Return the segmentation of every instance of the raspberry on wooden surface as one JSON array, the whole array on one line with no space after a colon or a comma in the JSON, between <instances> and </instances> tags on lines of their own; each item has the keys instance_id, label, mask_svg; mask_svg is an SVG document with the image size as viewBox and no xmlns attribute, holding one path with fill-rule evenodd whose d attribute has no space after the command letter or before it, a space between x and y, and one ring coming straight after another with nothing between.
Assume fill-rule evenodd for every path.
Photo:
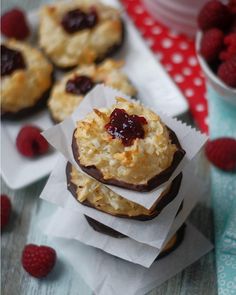
<instances>
[{"instance_id":1,"label":"raspberry on wooden surface","mask_svg":"<svg viewBox=\"0 0 236 295\"><path fill-rule=\"evenodd\" d=\"M1 230L5 228L9 221L11 212L11 208L12 208L10 199L9 198L7 195L2 194L1 197Z\"/></svg>"},{"instance_id":2,"label":"raspberry on wooden surface","mask_svg":"<svg viewBox=\"0 0 236 295\"><path fill-rule=\"evenodd\" d=\"M32 276L37 278L41 278L47 276L52 270L55 264L57 255L56 256L56 251L52 248L51 247L42 245L40 246L33 244L29 244L24 247L24 249L22 253L22 258L21 260L23 268Z\"/></svg>"}]
</instances>

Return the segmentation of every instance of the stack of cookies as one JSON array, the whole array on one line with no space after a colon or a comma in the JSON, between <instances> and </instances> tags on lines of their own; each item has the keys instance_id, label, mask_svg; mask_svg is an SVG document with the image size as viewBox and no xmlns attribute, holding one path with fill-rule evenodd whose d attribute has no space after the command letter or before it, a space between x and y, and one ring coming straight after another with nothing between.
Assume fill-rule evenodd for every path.
<instances>
[{"instance_id":1,"label":"stack of cookies","mask_svg":"<svg viewBox=\"0 0 236 295\"><path fill-rule=\"evenodd\" d=\"M192 208L189 195L194 182L190 162L207 139L199 133L177 121L162 114L161 116L137 102L130 100L120 93L110 88L98 85L85 98L81 105L70 118L58 125L44 132L44 137L66 157L63 163L57 167L42 194L42 198L63 206L70 202L72 210L84 215L83 221L92 229L94 236L99 234L99 241L113 240L121 240L125 241L131 239L137 244L142 243L152 247L161 247L157 250L158 255L151 262L168 254L179 246L184 237L184 220ZM56 198L49 193L56 190L59 184L61 196ZM163 237L161 245L155 235L159 231ZM182 216L178 226L173 226L178 215ZM118 249L116 253L112 252L112 254L125 259ZM96 242L95 246L106 251L104 246ZM183 210L186 202L187 209ZM82 235L79 240L83 242ZM194 141L191 147L190 141ZM181 215L181 210L185 212ZM141 232L146 229L146 233Z\"/></svg>"},{"instance_id":2,"label":"stack of cookies","mask_svg":"<svg viewBox=\"0 0 236 295\"><path fill-rule=\"evenodd\" d=\"M153 219L160 213L163 208L177 196L182 181L182 173L178 174L168 185L150 209L126 199L104 185L108 184L134 191L143 192L150 192L168 180L186 153L182 148L174 132L166 126L155 113L139 104L128 101L122 98L117 98L117 103L110 108L96 109L85 117L83 121L78 121L73 137L72 144L74 159L86 174L79 171L68 162L67 167L67 182L68 188L77 201L84 205L119 218L126 218L144 221ZM112 229L93 219L86 216L87 220L94 230L119 238L124 237L124 235ZM175 242L168 246L168 251L175 246Z\"/></svg>"}]
</instances>

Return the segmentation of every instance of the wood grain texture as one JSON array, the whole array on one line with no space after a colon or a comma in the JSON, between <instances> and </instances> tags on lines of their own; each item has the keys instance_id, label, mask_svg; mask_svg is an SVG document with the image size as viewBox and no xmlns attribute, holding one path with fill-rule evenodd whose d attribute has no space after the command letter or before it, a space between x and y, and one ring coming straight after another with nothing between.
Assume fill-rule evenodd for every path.
<instances>
[{"instance_id":1,"label":"wood grain texture","mask_svg":"<svg viewBox=\"0 0 236 295\"><path fill-rule=\"evenodd\" d=\"M67 262L63 258L60 254L60 249L57 249L57 245L48 240L48 237L42 234L39 228L40 220L51 211L50 205L43 202L38 198L41 191L46 182L45 179L24 189L17 191L13 191L8 188L2 180L1 185L1 192L10 196L12 202L12 206L14 210L9 224L2 234L1 253L1 262L2 266L1 281L1 290L3 295L72 295L82 294L90 295L91 292L84 282ZM54 270L47 278L40 280L30 277L23 269L20 262L23 248L26 243L30 243L50 245L56 249L58 256L58 260Z\"/></svg>"},{"instance_id":2,"label":"wood grain texture","mask_svg":"<svg viewBox=\"0 0 236 295\"><path fill-rule=\"evenodd\" d=\"M40 220L51 212L51 205L38 199L38 197L46 181L46 178L24 189L17 191L11 191L2 180L2 193L8 194L11 198L14 211L11 217L10 224L2 234L2 295L55 295L90 295L91 292L84 282L67 262L63 258L56 244L42 234L39 228ZM177 295L188 294L195 295L206 294L212 295L216 294L216 283L214 259L214 253L211 252L159 287L149 293L149 295ZM47 244L55 248L58 254L59 259L55 269L46 279L40 280L34 279L27 275L22 268L20 262L22 250L26 243ZM190 221L200 229L206 236L212 240L213 225L212 220L212 213L209 204L209 198L207 198L196 207L190 217Z\"/></svg>"},{"instance_id":3,"label":"wood grain texture","mask_svg":"<svg viewBox=\"0 0 236 295\"><path fill-rule=\"evenodd\" d=\"M22 190L14 191L8 188L5 183L1 179L1 192L9 195L11 199L14 211L11 217L10 224L2 234L1 249L1 263L2 267L1 278L1 290L3 295L90 295L92 293L86 284L78 275L71 265L70 266L60 253L60 249L42 233L38 227L41 219L49 214L50 210L50 205L45 205L38 197L46 182L46 178ZM149 295L212 295L217 294L216 278L214 252L212 251L177 275L159 287L149 293ZM54 271L45 279L41 280L34 279L27 275L22 268L20 262L22 250L26 243L48 244L56 249L59 258ZM196 207L190 217L190 221L209 238L213 241L213 221L212 212L210 204L210 194L206 194L206 199ZM2 12L14 6L19 6L27 10L35 9L45 2L50 2L50 0L2 0ZM189 122L189 118L183 117L181 118Z\"/></svg>"}]
</instances>

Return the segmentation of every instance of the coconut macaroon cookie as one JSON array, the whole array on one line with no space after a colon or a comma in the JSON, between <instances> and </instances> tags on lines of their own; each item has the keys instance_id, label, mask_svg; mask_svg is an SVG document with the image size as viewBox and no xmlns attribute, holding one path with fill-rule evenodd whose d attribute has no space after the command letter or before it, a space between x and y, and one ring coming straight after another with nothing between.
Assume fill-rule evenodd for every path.
<instances>
[{"instance_id":1,"label":"coconut macaroon cookie","mask_svg":"<svg viewBox=\"0 0 236 295\"><path fill-rule=\"evenodd\" d=\"M136 90L131 84L128 78L120 69L123 65L123 61L117 61L109 59L100 64L82 65L71 72L67 74L59 81L55 84L52 90L48 103L48 107L52 117L55 122L59 122L63 121L66 117L72 114L75 109L80 103L88 91L89 92L97 83L104 83L109 86L115 88L132 97L136 96Z\"/></svg>"},{"instance_id":2,"label":"coconut macaroon cookie","mask_svg":"<svg viewBox=\"0 0 236 295\"><path fill-rule=\"evenodd\" d=\"M40 45L56 66L63 68L68 68L76 66L79 64L90 63L100 61L118 49L123 44L124 33L123 24L120 17L120 12L116 9L93 0L75 0L71 1L55 3L50 5L47 5L42 8L40 16L39 39Z\"/></svg>"},{"instance_id":3,"label":"coconut macaroon cookie","mask_svg":"<svg viewBox=\"0 0 236 295\"><path fill-rule=\"evenodd\" d=\"M177 176L172 182L169 186L161 195L158 199L153 205L150 209L146 209L146 208L138 204L128 200L120 196L101 183L80 172L69 163L68 162L66 170L67 180L67 185L68 189L76 199L76 200L82 204L96 209L103 212L114 216L134 219L141 220L148 220L152 219L158 215L166 205L172 201L178 194L181 183L182 177L182 173Z\"/></svg>"},{"instance_id":4,"label":"coconut macaroon cookie","mask_svg":"<svg viewBox=\"0 0 236 295\"><path fill-rule=\"evenodd\" d=\"M51 64L46 59L41 52L24 43L14 40L10 40L1 45L1 81L2 85L1 92L1 115L7 117L12 117L12 118L28 114L37 109L44 104L48 96L48 91L51 87L52 81L52 73L53 69Z\"/></svg>"},{"instance_id":5,"label":"coconut macaroon cookie","mask_svg":"<svg viewBox=\"0 0 236 295\"><path fill-rule=\"evenodd\" d=\"M158 256L155 260L156 261L166 256L172 252L179 247L182 242L184 238L186 225L184 223L173 235L167 242L166 244ZM84 215L87 221L92 228L96 231L109 236L116 238L128 238L125 235L103 224L92 218L85 215Z\"/></svg>"},{"instance_id":6,"label":"coconut macaroon cookie","mask_svg":"<svg viewBox=\"0 0 236 295\"><path fill-rule=\"evenodd\" d=\"M136 102L128 101L122 98L117 98L117 103L109 108L95 109L82 120L77 122L77 126L74 132L72 142L72 148L75 159L83 171L90 175L99 181L106 184L110 184L137 191L149 191L155 188L169 179L175 169L186 153L181 147L175 133L165 126L158 115L142 105Z\"/></svg>"},{"instance_id":7,"label":"coconut macaroon cookie","mask_svg":"<svg viewBox=\"0 0 236 295\"><path fill-rule=\"evenodd\" d=\"M84 215L87 221L92 228L96 231L113 237L118 238L123 238L127 237L127 236L110 227L107 226L96 220L92 218L87 216L88 215ZM183 200L176 214L176 218L181 211L182 210L184 201ZM170 246L171 243L168 243L168 246ZM166 247L167 250L169 247Z\"/></svg>"}]
</instances>

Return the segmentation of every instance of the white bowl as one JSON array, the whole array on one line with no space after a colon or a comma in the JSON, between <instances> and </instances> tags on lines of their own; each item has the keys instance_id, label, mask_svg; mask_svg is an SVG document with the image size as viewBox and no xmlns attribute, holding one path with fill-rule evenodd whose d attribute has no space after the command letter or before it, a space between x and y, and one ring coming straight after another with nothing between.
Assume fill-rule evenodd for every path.
<instances>
[{"instance_id":1,"label":"white bowl","mask_svg":"<svg viewBox=\"0 0 236 295\"><path fill-rule=\"evenodd\" d=\"M161 5L167 9L174 12L175 14L178 13L188 15L189 17L192 16L197 17L195 16L199 13L198 12L203 5L201 2L206 2L206 0L200 1L190 1L188 0L188 4L184 3L185 2L181 3L181 1L171 0L153 0L151 1L157 5Z\"/></svg>"},{"instance_id":2,"label":"white bowl","mask_svg":"<svg viewBox=\"0 0 236 295\"><path fill-rule=\"evenodd\" d=\"M194 25L196 24L196 20L194 16L195 15L189 14L183 11L179 12L170 8L164 4L160 3L158 5L154 4L152 0L146 0L149 1L150 5L152 4L153 8L154 9L156 14L161 14L164 16L168 17L168 18L177 22L180 24L183 24L187 26L190 25Z\"/></svg>"},{"instance_id":3,"label":"white bowl","mask_svg":"<svg viewBox=\"0 0 236 295\"><path fill-rule=\"evenodd\" d=\"M182 15L179 13L171 11L165 7L163 9L163 4L158 4L158 5L151 0L143 0L147 9L157 20L161 22L168 27L176 31L176 32L183 33L191 37L195 35L197 28L196 21L194 17L183 14Z\"/></svg>"},{"instance_id":4,"label":"white bowl","mask_svg":"<svg viewBox=\"0 0 236 295\"><path fill-rule=\"evenodd\" d=\"M221 80L217 77L215 73L211 70L209 66L203 57L199 54L201 38L202 38L202 32L198 32L196 38L196 47L197 55L199 62L207 80L211 86L215 89L222 99L226 100L232 104L236 105L236 88L233 88L228 86Z\"/></svg>"},{"instance_id":5,"label":"white bowl","mask_svg":"<svg viewBox=\"0 0 236 295\"><path fill-rule=\"evenodd\" d=\"M144 3L149 11L156 19L160 21L165 25L174 30L180 33L184 33L190 37L194 37L197 31L197 17L199 12L202 7L208 0L149 0L143 0Z\"/></svg>"},{"instance_id":6,"label":"white bowl","mask_svg":"<svg viewBox=\"0 0 236 295\"><path fill-rule=\"evenodd\" d=\"M183 6L187 8L194 8L198 9L202 7L205 3L209 1L210 0L190 0L192 1L188 0L152 0L155 2L161 2L170 3L168 4Z\"/></svg>"}]
</instances>

